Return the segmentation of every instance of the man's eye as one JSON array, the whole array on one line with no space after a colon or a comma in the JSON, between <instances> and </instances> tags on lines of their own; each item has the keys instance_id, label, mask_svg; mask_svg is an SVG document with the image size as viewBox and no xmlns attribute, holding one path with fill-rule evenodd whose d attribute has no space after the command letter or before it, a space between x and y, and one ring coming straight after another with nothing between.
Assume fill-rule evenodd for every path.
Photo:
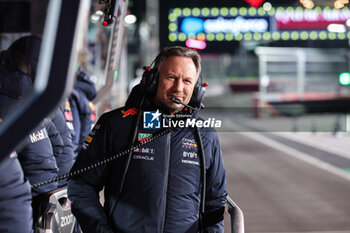
<instances>
[{"instance_id":1,"label":"man's eye","mask_svg":"<svg viewBox=\"0 0 350 233\"><path fill-rule=\"evenodd\" d=\"M185 83L190 84L192 83L191 80L184 80Z\"/></svg>"}]
</instances>

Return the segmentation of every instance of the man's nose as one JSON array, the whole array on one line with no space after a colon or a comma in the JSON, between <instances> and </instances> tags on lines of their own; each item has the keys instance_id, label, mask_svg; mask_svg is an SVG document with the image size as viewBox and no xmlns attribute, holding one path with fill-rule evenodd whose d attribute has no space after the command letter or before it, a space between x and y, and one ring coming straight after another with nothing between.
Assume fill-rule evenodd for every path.
<instances>
[{"instance_id":1,"label":"man's nose","mask_svg":"<svg viewBox=\"0 0 350 233\"><path fill-rule=\"evenodd\" d=\"M178 92L182 92L183 88L183 84L181 80L182 79L176 79L173 86L173 89L177 91Z\"/></svg>"}]
</instances>

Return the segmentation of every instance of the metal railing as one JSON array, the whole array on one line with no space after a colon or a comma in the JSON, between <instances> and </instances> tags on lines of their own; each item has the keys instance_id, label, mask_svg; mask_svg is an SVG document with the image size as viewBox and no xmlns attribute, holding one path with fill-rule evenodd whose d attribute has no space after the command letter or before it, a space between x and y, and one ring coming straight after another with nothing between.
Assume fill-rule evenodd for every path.
<instances>
[{"instance_id":1,"label":"metal railing","mask_svg":"<svg viewBox=\"0 0 350 233\"><path fill-rule=\"evenodd\" d=\"M226 209L230 215L231 228L231 232L234 233L243 233L245 232L244 227L244 216L242 211L234 201L228 196L227 197L227 201L225 205Z\"/></svg>"}]
</instances>

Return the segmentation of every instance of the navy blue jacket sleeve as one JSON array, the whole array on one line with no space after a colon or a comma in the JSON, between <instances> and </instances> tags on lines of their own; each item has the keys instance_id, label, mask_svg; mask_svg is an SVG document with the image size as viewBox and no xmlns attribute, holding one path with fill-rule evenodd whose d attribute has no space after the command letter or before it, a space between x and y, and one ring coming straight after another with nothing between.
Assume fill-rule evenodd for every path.
<instances>
[{"instance_id":1,"label":"navy blue jacket sleeve","mask_svg":"<svg viewBox=\"0 0 350 233\"><path fill-rule=\"evenodd\" d=\"M52 122L53 122L62 139L63 144L63 148L62 153L56 156L56 159L57 165L59 169L58 175L60 176L68 173L72 167L75 161L74 150L71 137L70 131L67 125L63 114L62 111L57 111L52 118ZM60 186L66 185L67 182L64 180L59 182Z\"/></svg>"},{"instance_id":2,"label":"navy blue jacket sleeve","mask_svg":"<svg viewBox=\"0 0 350 233\"><path fill-rule=\"evenodd\" d=\"M17 233L17 232L30 233L32 232L32 216L31 197L31 193L30 186L28 181L24 179L23 172L17 158L15 157L9 159L1 165L0 170L0 232Z\"/></svg>"},{"instance_id":3,"label":"navy blue jacket sleeve","mask_svg":"<svg viewBox=\"0 0 350 233\"><path fill-rule=\"evenodd\" d=\"M54 156L56 157L60 156L60 155L63 151L64 144L60 134L57 129L52 120L47 120L46 125L45 125L51 142L53 150Z\"/></svg>"},{"instance_id":4,"label":"navy blue jacket sleeve","mask_svg":"<svg viewBox=\"0 0 350 233\"><path fill-rule=\"evenodd\" d=\"M220 233L224 232L224 223L223 219L224 215L224 206L226 202L226 195L227 197L226 188L225 171L220 144L216 132L212 132L211 135L212 136L210 142L205 143L205 153L210 153L211 161L206 161L209 163L209 167L207 170L207 179L206 194L205 213L203 219L205 228L203 232L212 233Z\"/></svg>"},{"instance_id":5,"label":"navy blue jacket sleeve","mask_svg":"<svg viewBox=\"0 0 350 233\"><path fill-rule=\"evenodd\" d=\"M70 178L68 182L68 196L71 201L73 213L77 219L84 233L104 233L113 232L108 225L104 210L99 201L99 192L101 191L104 184L105 176L105 166L102 165ZM95 161L98 161L103 159L107 152L109 129L108 123L104 121L103 115L96 124L90 135L83 145L83 146L72 169L72 171L86 167Z\"/></svg>"}]
</instances>

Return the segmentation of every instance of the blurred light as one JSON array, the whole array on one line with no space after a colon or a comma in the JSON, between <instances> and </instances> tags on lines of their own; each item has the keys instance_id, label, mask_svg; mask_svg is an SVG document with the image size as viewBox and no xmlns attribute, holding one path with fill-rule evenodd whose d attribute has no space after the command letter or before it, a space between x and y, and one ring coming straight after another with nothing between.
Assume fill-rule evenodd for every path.
<instances>
[{"instance_id":1,"label":"blurred light","mask_svg":"<svg viewBox=\"0 0 350 233\"><path fill-rule=\"evenodd\" d=\"M345 33L338 33L338 39L343 40L346 38Z\"/></svg>"},{"instance_id":2,"label":"blurred light","mask_svg":"<svg viewBox=\"0 0 350 233\"><path fill-rule=\"evenodd\" d=\"M261 40L262 36L261 37L261 33L254 33L253 38L255 38L253 39L257 41Z\"/></svg>"},{"instance_id":3,"label":"blurred light","mask_svg":"<svg viewBox=\"0 0 350 233\"><path fill-rule=\"evenodd\" d=\"M102 16L103 16L104 13L101 11L99 10L95 12L95 15Z\"/></svg>"},{"instance_id":4,"label":"blurred light","mask_svg":"<svg viewBox=\"0 0 350 233\"><path fill-rule=\"evenodd\" d=\"M280 38L280 33L276 32L273 32L272 36L273 40L279 40Z\"/></svg>"},{"instance_id":5,"label":"blurred light","mask_svg":"<svg viewBox=\"0 0 350 233\"><path fill-rule=\"evenodd\" d=\"M317 11L320 15L321 14L323 10L322 9L320 6L316 6L318 7L315 7L316 13ZM326 9L325 7L324 9Z\"/></svg>"},{"instance_id":6,"label":"blurred light","mask_svg":"<svg viewBox=\"0 0 350 233\"><path fill-rule=\"evenodd\" d=\"M114 72L114 79L116 82L118 75L118 71L116 69Z\"/></svg>"},{"instance_id":7,"label":"blurred light","mask_svg":"<svg viewBox=\"0 0 350 233\"><path fill-rule=\"evenodd\" d=\"M224 35L226 36L225 37L226 41L232 41L234 37L232 33L228 33Z\"/></svg>"},{"instance_id":8,"label":"blurred light","mask_svg":"<svg viewBox=\"0 0 350 233\"><path fill-rule=\"evenodd\" d=\"M211 9L211 15L214 16L218 16L219 14L219 9L215 7Z\"/></svg>"},{"instance_id":9,"label":"blurred light","mask_svg":"<svg viewBox=\"0 0 350 233\"><path fill-rule=\"evenodd\" d=\"M247 9L245 7L241 7L240 9L239 7L239 14L242 16L246 16L247 14Z\"/></svg>"},{"instance_id":10,"label":"blurred light","mask_svg":"<svg viewBox=\"0 0 350 233\"><path fill-rule=\"evenodd\" d=\"M346 22L346 26L350 27L350 20L349 18Z\"/></svg>"},{"instance_id":11,"label":"blurred light","mask_svg":"<svg viewBox=\"0 0 350 233\"><path fill-rule=\"evenodd\" d=\"M93 23L97 23L100 18L100 16L96 14L92 14L90 18Z\"/></svg>"},{"instance_id":12,"label":"blurred light","mask_svg":"<svg viewBox=\"0 0 350 233\"><path fill-rule=\"evenodd\" d=\"M249 8L248 12L249 16L253 16L256 15L257 11L256 8Z\"/></svg>"},{"instance_id":13,"label":"blurred light","mask_svg":"<svg viewBox=\"0 0 350 233\"><path fill-rule=\"evenodd\" d=\"M248 32L244 34L244 39L247 40L252 40L252 33Z\"/></svg>"},{"instance_id":14,"label":"blurred light","mask_svg":"<svg viewBox=\"0 0 350 233\"><path fill-rule=\"evenodd\" d=\"M224 34L222 33L217 33L216 36L216 40L218 41L222 41L224 38Z\"/></svg>"},{"instance_id":15,"label":"blurred light","mask_svg":"<svg viewBox=\"0 0 350 233\"><path fill-rule=\"evenodd\" d=\"M205 40L205 33L201 32L203 33L199 33L197 36L197 39L200 40Z\"/></svg>"},{"instance_id":16,"label":"blurred light","mask_svg":"<svg viewBox=\"0 0 350 233\"><path fill-rule=\"evenodd\" d=\"M207 40L209 41L213 41L215 37L216 36L212 33L208 33L210 34L207 34Z\"/></svg>"},{"instance_id":17,"label":"blurred light","mask_svg":"<svg viewBox=\"0 0 350 233\"><path fill-rule=\"evenodd\" d=\"M242 40L243 38L243 37L242 33L239 33L235 35L235 39L238 41Z\"/></svg>"},{"instance_id":18,"label":"blurred light","mask_svg":"<svg viewBox=\"0 0 350 233\"><path fill-rule=\"evenodd\" d=\"M281 34L282 40L289 40L290 37L289 32L284 32Z\"/></svg>"},{"instance_id":19,"label":"blurred light","mask_svg":"<svg viewBox=\"0 0 350 233\"><path fill-rule=\"evenodd\" d=\"M269 14L267 15L273 16L275 14L275 10L276 9L272 8L267 12Z\"/></svg>"},{"instance_id":20,"label":"blurred light","mask_svg":"<svg viewBox=\"0 0 350 233\"><path fill-rule=\"evenodd\" d=\"M128 24L134 24L135 23L137 19L135 15L129 14L130 15L126 15L124 19L124 22Z\"/></svg>"},{"instance_id":21,"label":"blurred light","mask_svg":"<svg viewBox=\"0 0 350 233\"><path fill-rule=\"evenodd\" d=\"M298 40L299 38L299 33L297 31L293 31L291 34L292 41L293 40Z\"/></svg>"},{"instance_id":22,"label":"blurred light","mask_svg":"<svg viewBox=\"0 0 350 233\"><path fill-rule=\"evenodd\" d=\"M187 17L182 21L181 26L181 31L187 34L188 34L192 33L197 34L203 31L204 29L204 22L202 19L193 17Z\"/></svg>"},{"instance_id":23,"label":"blurred light","mask_svg":"<svg viewBox=\"0 0 350 233\"><path fill-rule=\"evenodd\" d=\"M262 76L260 82L260 83L263 87L267 87L270 83L270 77L269 76L265 74L265 75Z\"/></svg>"},{"instance_id":24,"label":"blurred light","mask_svg":"<svg viewBox=\"0 0 350 233\"><path fill-rule=\"evenodd\" d=\"M316 31L312 31L312 33L311 31L309 35L311 40L317 40L318 36L317 32Z\"/></svg>"},{"instance_id":25,"label":"blurred light","mask_svg":"<svg viewBox=\"0 0 350 233\"><path fill-rule=\"evenodd\" d=\"M229 8L224 7L222 9L221 7L220 14L223 16L227 16L229 12L228 9Z\"/></svg>"},{"instance_id":26,"label":"blurred light","mask_svg":"<svg viewBox=\"0 0 350 233\"><path fill-rule=\"evenodd\" d=\"M168 37L169 41L173 42L176 41L177 37L178 36L174 33L171 33L171 35L170 33Z\"/></svg>"},{"instance_id":27,"label":"blurred light","mask_svg":"<svg viewBox=\"0 0 350 233\"><path fill-rule=\"evenodd\" d=\"M176 21L177 17L178 16L174 13L172 13L168 15L168 20L172 22L172 21Z\"/></svg>"},{"instance_id":28,"label":"blurred light","mask_svg":"<svg viewBox=\"0 0 350 233\"><path fill-rule=\"evenodd\" d=\"M300 0L300 2L303 6L304 7L308 9L312 9L314 6L314 4L312 0Z\"/></svg>"},{"instance_id":29,"label":"blurred light","mask_svg":"<svg viewBox=\"0 0 350 233\"><path fill-rule=\"evenodd\" d=\"M237 8L233 7L230 9L230 14L231 16L235 16L239 13L238 12Z\"/></svg>"},{"instance_id":30,"label":"blurred light","mask_svg":"<svg viewBox=\"0 0 350 233\"><path fill-rule=\"evenodd\" d=\"M168 26L169 31L174 32L177 30L177 24L173 23L170 23Z\"/></svg>"},{"instance_id":31,"label":"blurred light","mask_svg":"<svg viewBox=\"0 0 350 233\"><path fill-rule=\"evenodd\" d=\"M269 11L272 7L272 6L270 2L266 2L263 4L263 8L265 11Z\"/></svg>"},{"instance_id":32,"label":"blurred light","mask_svg":"<svg viewBox=\"0 0 350 233\"><path fill-rule=\"evenodd\" d=\"M337 9L343 8L344 6L344 4L340 1L338 0L334 2L334 7Z\"/></svg>"},{"instance_id":33,"label":"blurred light","mask_svg":"<svg viewBox=\"0 0 350 233\"><path fill-rule=\"evenodd\" d=\"M325 31L321 31L319 34L319 38L322 40L326 40L327 38L327 33Z\"/></svg>"},{"instance_id":34,"label":"blurred light","mask_svg":"<svg viewBox=\"0 0 350 233\"><path fill-rule=\"evenodd\" d=\"M191 10L188 8L184 8L183 10L183 14L184 16L188 16L191 15Z\"/></svg>"},{"instance_id":35,"label":"blurred light","mask_svg":"<svg viewBox=\"0 0 350 233\"><path fill-rule=\"evenodd\" d=\"M199 8L193 8L192 11L192 15L195 16L199 16L201 12Z\"/></svg>"},{"instance_id":36,"label":"blurred light","mask_svg":"<svg viewBox=\"0 0 350 233\"><path fill-rule=\"evenodd\" d=\"M339 83L342 85L350 85L350 73L348 72L343 72L345 73L341 73L339 76Z\"/></svg>"},{"instance_id":37,"label":"blurred light","mask_svg":"<svg viewBox=\"0 0 350 233\"><path fill-rule=\"evenodd\" d=\"M349 2L349 0L338 0L344 4L348 4Z\"/></svg>"},{"instance_id":38,"label":"blurred light","mask_svg":"<svg viewBox=\"0 0 350 233\"><path fill-rule=\"evenodd\" d=\"M266 11L264 7L260 7L258 10L258 14L261 16L265 15L267 13L265 12L269 10L267 10Z\"/></svg>"},{"instance_id":39,"label":"blurred light","mask_svg":"<svg viewBox=\"0 0 350 233\"><path fill-rule=\"evenodd\" d=\"M184 33L179 33L178 37L180 41L185 41L187 38L186 34Z\"/></svg>"},{"instance_id":40,"label":"blurred light","mask_svg":"<svg viewBox=\"0 0 350 233\"><path fill-rule=\"evenodd\" d=\"M271 38L271 34L268 32L264 32L263 35L263 39L266 40L270 40Z\"/></svg>"},{"instance_id":41,"label":"blurred light","mask_svg":"<svg viewBox=\"0 0 350 233\"><path fill-rule=\"evenodd\" d=\"M304 5L304 7L308 9L312 9L314 6L314 5L313 1L309 0L311 1L306 1Z\"/></svg>"},{"instance_id":42,"label":"blurred light","mask_svg":"<svg viewBox=\"0 0 350 233\"><path fill-rule=\"evenodd\" d=\"M336 33L332 32L329 32L328 37L330 40L335 40L336 38Z\"/></svg>"},{"instance_id":43,"label":"blurred light","mask_svg":"<svg viewBox=\"0 0 350 233\"><path fill-rule=\"evenodd\" d=\"M345 25L341 24L330 24L327 26L327 30L330 32L342 33L346 32L346 28Z\"/></svg>"},{"instance_id":44,"label":"blurred light","mask_svg":"<svg viewBox=\"0 0 350 233\"><path fill-rule=\"evenodd\" d=\"M261 6L261 4L265 1L263 0L245 0L245 2L248 2L252 7L256 8L260 6Z\"/></svg>"},{"instance_id":45,"label":"blurred light","mask_svg":"<svg viewBox=\"0 0 350 233\"><path fill-rule=\"evenodd\" d=\"M181 16L182 12L180 8L175 8L173 12L175 14L178 16Z\"/></svg>"},{"instance_id":46,"label":"blurred light","mask_svg":"<svg viewBox=\"0 0 350 233\"><path fill-rule=\"evenodd\" d=\"M205 41L198 40L192 39L187 39L185 43L188 48L198 49L202 49L201 50L206 48L206 46L207 46Z\"/></svg>"},{"instance_id":47,"label":"blurred light","mask_svg":"<svg viewBox=\"0 0 350 233\"><path fill-rule=\"evenodd\" d=\"M300 34L300 38L303 40L307 40L308 38L308 33L306 31L302 31Z\"/></svg>"},{"instance_id":48,"label":"blurred light","mask_svg":"<svg viewBox=\"0 0 350 233\"><path fill-rule=\"evenodd\" d=\"M204 16L208 16L210 12L209 8L203 8L202 11L202 15Z\"/></svg>"},{"instance_id":49,"label":"blurred light","mask_svg":"<svg viewBox=\"0 0 350 233\"><path fill-rule=\"evenodd\" d=\"M188 39L196 39L195 33L194 35L193 33L188 35L187 34Z\"/></svg>"}]
</instances>

